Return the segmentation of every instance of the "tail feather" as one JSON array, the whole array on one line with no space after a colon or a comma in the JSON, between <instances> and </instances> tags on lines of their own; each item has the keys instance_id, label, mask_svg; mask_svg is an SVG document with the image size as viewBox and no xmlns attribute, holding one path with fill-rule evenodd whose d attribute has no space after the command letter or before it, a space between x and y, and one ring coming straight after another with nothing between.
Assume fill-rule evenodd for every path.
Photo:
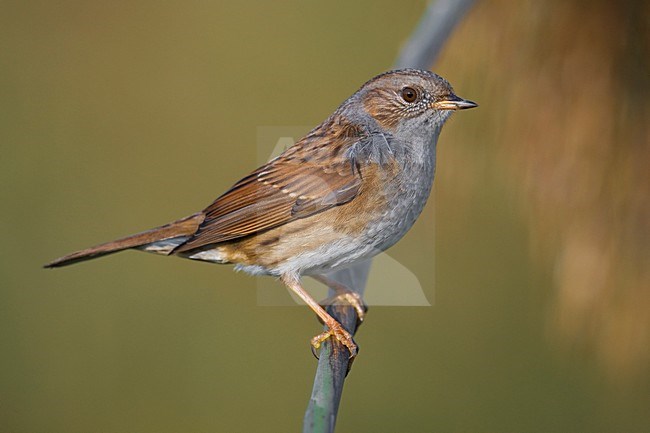
<instances>
[{"instance_id":1,"label":"tail feather","mask_svg":"<svg viewBox=\"0 0 650 433\"><path fill-rule=\"evenodd\" d=\"M133 235L75 252L59 258L45 265L44 268L51 268L60 267L87 260L96 258L128 249L136 248L148 251L164 254L168 254L177 246L195 233L205 217L203 213L200 212L171 223Z\"/></svg>"}]
</instances>

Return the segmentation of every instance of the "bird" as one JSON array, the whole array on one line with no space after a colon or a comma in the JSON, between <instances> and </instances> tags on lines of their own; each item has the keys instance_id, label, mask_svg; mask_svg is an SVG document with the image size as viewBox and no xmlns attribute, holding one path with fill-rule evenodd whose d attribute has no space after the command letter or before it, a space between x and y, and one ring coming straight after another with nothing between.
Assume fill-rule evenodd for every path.
<instances>
[{"instance_id":1,"label":"bird","mask_svg":"<svg viewBox=\"0 0 650 433\"><path fill-rule=\"evenodd\" d=\"M365 83L324 121L278 156L245 176L203 210L168 224L69 254L49 262L43 267L56 268L130 249L221 264L233 264L236 269L254 275L267 275L277 278L308 305L325 325L325 330L311 339L312 350L317 350L326 339L333 338L347 348L351 360L357 355L358 348L350 333L319 304L303 287L301 278L308 275L334 288L338 298L354 306L361 321L366 310L361 298L348 288L331 280L326 274L372 257L394 245L412 226L422 211L432 188L436 163L436 146L441 129L454 111L477 107L476 103L457 96L448 81L431 71L415 69L399 69L381 73Z\"/></svg>"}]
</instances>

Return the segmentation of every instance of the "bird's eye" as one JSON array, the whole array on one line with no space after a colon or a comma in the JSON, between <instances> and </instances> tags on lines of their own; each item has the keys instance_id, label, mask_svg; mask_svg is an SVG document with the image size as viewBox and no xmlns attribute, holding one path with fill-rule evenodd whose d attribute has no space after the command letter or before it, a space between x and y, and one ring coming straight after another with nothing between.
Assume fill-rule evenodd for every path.
<instances>
[{"instance_id":1,"label":"bird's eye","mask_svg":"<svg viewBox=\"0 0 650 433\"><path fill-rule=\"evenodd\" d=\"M410 87L406 87L402 89L401 97L408 103L412 103L415 102L417 98L417 94L416 90Z\"/></svg>"}]
</instances>

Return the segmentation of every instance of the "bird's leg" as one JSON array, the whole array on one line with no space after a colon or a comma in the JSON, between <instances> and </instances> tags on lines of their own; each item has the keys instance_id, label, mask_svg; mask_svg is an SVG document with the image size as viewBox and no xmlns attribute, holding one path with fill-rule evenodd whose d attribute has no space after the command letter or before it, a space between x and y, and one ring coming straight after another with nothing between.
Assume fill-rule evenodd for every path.
<instances>
[{"instance_id":1,"label":"bird's leg","mask_svg":"<svg viewBox=\"0 0 650 433\"><path fill-rule=\"evenodd\" d=\"M359 294L355 293L346 286L322 274L310 275L317 281L327 286L337 293L333 296L322 301L319 305L334 305L340 303L341 300L352 306L356 311L358 319L358 324L362 323L368 308Z\"/></svg>"},{"instance_id":2,"label":"bird's leg","mask_svg":"<svg viewBox=\"0 0 650 433\"><path fill-rule=\"evenodd\" d=\"M331 316L303 289L297 276L284 274L281 278L282 282L292 291L297 295L313 310L328 329L328 330L316 336L311 339L311 344L314 349L318 349L322 343L329 337L333 337L347 348L350 353L350 358L354 358L357 354L358 350L357 346L349 332L345 330L341 324Z\"/></svg>"}]
</instances>

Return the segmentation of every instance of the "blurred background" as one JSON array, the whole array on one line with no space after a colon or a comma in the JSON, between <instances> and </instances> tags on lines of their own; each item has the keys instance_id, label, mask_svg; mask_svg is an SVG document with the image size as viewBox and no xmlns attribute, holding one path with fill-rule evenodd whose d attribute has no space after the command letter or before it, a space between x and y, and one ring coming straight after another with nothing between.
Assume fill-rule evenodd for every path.
<instances>
[{"instance_id":1,"label":"blurred background","mask_svg":"<svg viewBox=\"0 0 650 433\"><path fill-rule=\"evenodd\" d=\"M3 1L0 17L0 237L0 432L271 432L300 430L316 366L307 341L320 327L307 308L258 306L255 279L223 267L129 252L54 272L39 266L64 253L167 222L201 209L259 162L257 132L261 126L315 126L369 78L389 68L426 6L426 1L322 2L103 2ZM433 70L450 80L460 96L479 102L480 108L457 114L441 133L434 195L416 226L389 254L417 276L433 307L374 307L356 338L362 350L345 387L338 425L340 431L559 432L650 432L650 116L650 6L643 0L478 1L450 38Z\"/></svg>"}]
</instances>

